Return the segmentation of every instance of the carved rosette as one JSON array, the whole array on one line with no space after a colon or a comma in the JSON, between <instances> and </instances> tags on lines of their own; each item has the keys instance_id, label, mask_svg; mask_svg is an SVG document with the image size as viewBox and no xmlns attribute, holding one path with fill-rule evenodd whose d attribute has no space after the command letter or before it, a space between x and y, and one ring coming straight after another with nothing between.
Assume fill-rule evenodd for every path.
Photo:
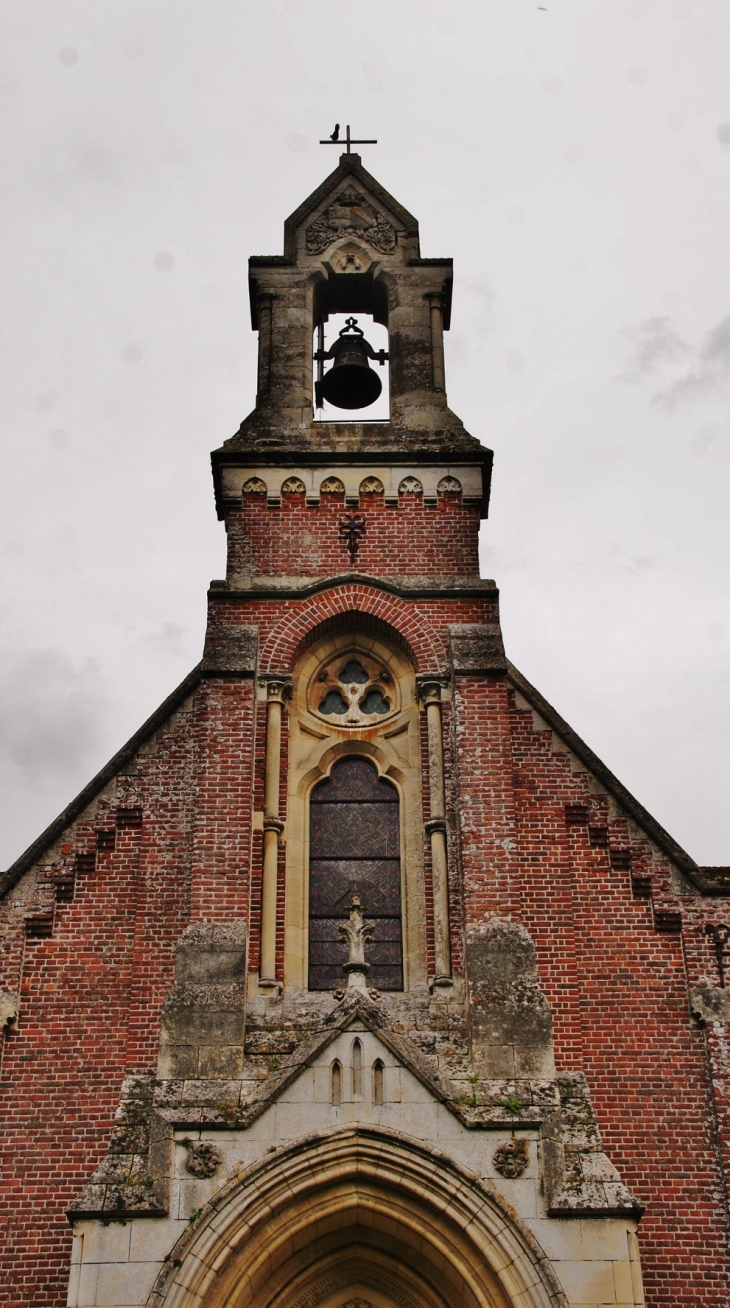
<instances>
[{"instance_id":1,"label":"carved rosette","mask_svg":"<svg viewBox=\"0 0 730 1308\"><path fill-rule=\"evenodd\" d=\"M220 1152L213 1143L205 1141L187 1144L186 1171L194 1176L203 1179L212 1177L218 1169L222 1160Z\"/></svg>"},{"instance_id":2,"label":"carved rosette","mask_svg":"<svg viewBox=\"0 0 730 1308\"><path fill-rule=\"evenodd\" d=\"M497 1149L493 1156L493 1162L496 1169L505 1179L515 1179L521 1176L528 1164L528 1149L526 1140L514 1137L509 1141Z\"/></svg>"}]
</instances>

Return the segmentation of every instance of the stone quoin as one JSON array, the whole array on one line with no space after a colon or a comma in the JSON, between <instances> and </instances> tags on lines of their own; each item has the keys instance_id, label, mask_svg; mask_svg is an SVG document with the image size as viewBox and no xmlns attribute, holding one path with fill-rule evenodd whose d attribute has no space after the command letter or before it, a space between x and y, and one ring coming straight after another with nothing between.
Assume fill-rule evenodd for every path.
<instances>
[{"instance_id":1,"label":"stone quoin","mask_svg":"<svg viewBox=\"0 0 730 1308\"><path fill-rule=\"evenodd\" d=\"M479 575L478 535L489 506L492 457L446 405L443 337L451 318L452 261L421 256L417 222L349 153L285 224L283 255L250 259L251 322L259 343L256 407L212 457L216 507L227 534L227 576L211 583L202 662L1 879L2 1304L7 1308L600 1308L726 1308L729 1301L730 1001L725 984L730 868L700 868L636 801L504 654L496 583ZM388 417L321 404L322 397L375 394L364 369L378 373ZM346 316L358 324L349 339L332 350Z\"/></svg>"}]
</instances>

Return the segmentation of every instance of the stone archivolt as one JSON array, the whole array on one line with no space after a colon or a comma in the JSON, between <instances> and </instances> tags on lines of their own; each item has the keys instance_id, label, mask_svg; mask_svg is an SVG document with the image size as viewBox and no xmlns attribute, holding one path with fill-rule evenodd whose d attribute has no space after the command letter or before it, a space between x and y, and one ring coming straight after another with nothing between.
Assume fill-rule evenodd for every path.
<instances>
[{"instance_id":1,"label":"stone archivolt","mask_svg":"<svg viewBox=\"0 0 730 1308\"><path fill-rule=\"evenodd\" d=\"M349 1127L306 1139L247 1169L216 1195L176 1243L148 1301L149 1308L187 1308L194 1303L210 1308L281 1308L292 1303L298 1280L310 1279L302 1298L307 1307L334 1297L339 1263L346 1259L383 1271L390 1264L394 1292L382 1296L404 1308L414 1302L435 1308L445 1302L479 1308L518 1304L523 1308L568 1308L568 1301L545 1254L519 1218L505 1208L476 1175L425 1144L381 1130ZM325 1289L321 1299L311 1283L319 1280ZM351 1267L349 1286L357 1291Z\"/></svg>"}]
</instances>

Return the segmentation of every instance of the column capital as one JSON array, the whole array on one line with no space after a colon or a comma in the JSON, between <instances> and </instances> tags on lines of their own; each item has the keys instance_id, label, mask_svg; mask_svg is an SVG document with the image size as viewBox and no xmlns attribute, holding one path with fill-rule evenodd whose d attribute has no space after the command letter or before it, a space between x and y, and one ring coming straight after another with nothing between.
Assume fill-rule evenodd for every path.
<instances>
[{"instance_id":1,"label":"column capital","mask_svg":"<svg viewBox=\"0 0 730 1308\"><path fill-rule=\"evenodd\" d=\"M259 684L266 689L266 694L267 702L276 702L283 703L283 701L291 696L292 690L292 680L290 676L286 675L267 675L259 678Z\"/></svg>"},{"instance_id":2,"label":"column capital","mask_svg":"<svg viewBox=\"0 0 730 1308\"><path fill-rule=\"evenodd\" d=\"M449 683L449 678L442 674L423 674L416 677L418 696L420 701L425 705L432 703L440 703L442 698L442 691Z\"/></svg>"}]
</instances>

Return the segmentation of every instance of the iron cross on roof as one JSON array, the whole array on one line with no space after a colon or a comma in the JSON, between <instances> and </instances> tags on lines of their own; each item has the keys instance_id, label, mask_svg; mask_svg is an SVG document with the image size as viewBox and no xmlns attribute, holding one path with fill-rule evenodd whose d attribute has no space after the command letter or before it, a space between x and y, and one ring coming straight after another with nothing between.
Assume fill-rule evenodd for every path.
<instances>
[{"instance_id":1,"label":"iron cross on roof","mask_svg":"<svg viewBox=\"0 0 730 1308\"><path fill-rule=\"evenodd\" d=\"M350 126L346 125L346 153L351 154L351 145L374 144L378 143L376 139L352 139L350 133ZM328 139L320 140L319 144L332 145L342 144L340 137L340 124L337 123L333 132Z\"/></svg>"}]
</instances>

